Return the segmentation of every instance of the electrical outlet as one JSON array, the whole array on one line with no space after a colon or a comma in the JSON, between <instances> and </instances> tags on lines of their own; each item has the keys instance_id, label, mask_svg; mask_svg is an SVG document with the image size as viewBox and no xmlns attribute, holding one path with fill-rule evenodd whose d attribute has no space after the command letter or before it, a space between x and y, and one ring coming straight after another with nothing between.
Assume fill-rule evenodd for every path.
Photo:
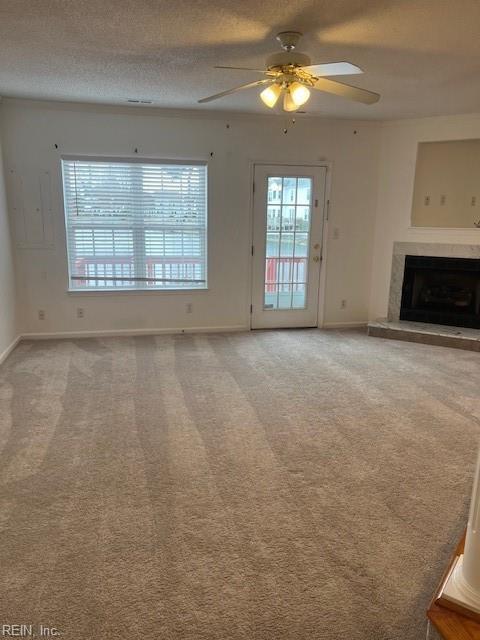
<instances>
[{"instance_id":1,"label":"electrical outlet","mask_svg":"<svg viewBox=\"0 0 480 640\"><path fill-rule=\"evenodd\" d=\"M185 308L186 313L189 314L193 312L193 305L190 301L189 303L186 303Z\"/></svg>"},{"instance_id":2,"label":"electrical outlet","mask_svg":"<svg viewBox=\"0 0 480 640\"><path fill-rule=\"evenodd\" d=\"M472 196L471 201L471 206L476 206L476 196Z\"/></svg>"},{"instance_id":3,"label":"electrical outlet","mask_svg":"<svg viewBox=\"0 0 480 640\"><path fill-rule=\"evenodd\" d=\"M344 309L347 307L347 301L348 300L344 299L342 300L341 301L341 308Z\"/></svg>"},{"instance_id":4,"label":"electrical outlet","mask_svg":"<svg viewBox=\"0 0 480 640\"><path fill-rule=\"evenodd\" d=\"M430 202L430 196L425 196L424 200L424 204L425 206L429 206Z\"/></svg>"},{"instance_id":5,"label":"electrical outlet","mask_svg":"<svg viewBox=\"0 0 480 640\"><path fill-rule=\"evenodd\" d=\"M80 318L84 318L84 309L82 308L77 308L76 313L77 318L82 319Z\"/></svg>"},{"instance_id":6,"label":"electrical outlet","mask_svg":"<svg viewBox=\"0 0 480 640\"><path fill-rule=\"evenodd\" d=\"M440 205L443 206L445 205L446 201L446 195L441 195L440 200Z\"/></svg>"},{"instance_id":7,"label":"electrical outlet","mask_svg":"<svg viewBox=\"0 0 480 640\"><path fill-rule=\"evenodd\" d=\"M39 311L38 309L38 319L43 321L44 319L45 321L45 311L40 309Z\"/></svg>"}]
</instances>

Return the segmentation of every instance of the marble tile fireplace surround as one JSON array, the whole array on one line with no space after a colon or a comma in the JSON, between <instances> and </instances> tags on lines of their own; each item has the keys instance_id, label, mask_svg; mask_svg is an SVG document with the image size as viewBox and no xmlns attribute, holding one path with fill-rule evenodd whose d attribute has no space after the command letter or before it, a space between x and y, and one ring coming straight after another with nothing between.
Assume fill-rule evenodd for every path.
<instances>
[{"instance_id":1,"label":"marble tile fireplace surround","mask_svg":"<svg viewBox=\"0 0 480 640\"><path fill-rule=\"evenodd\" d=\"M394 242L388 308L388 318L369 323L368 330L369 335L380 337L466 349L480 352L480 330L400 320L400 314L406 255L417 256L456 258L467 258L480 259L480 245L448 244L438 243Z\"/></svg>"},{"instance_id":2,"label":"marble tile fireplace surround","mask_svg":"<svg viewBox=\"0 0 480 640\"><path fill-rule=\"evenodd\" d=\"M409 255L416 256L427 256L457 258L471 258L480 259L480 245L441 244L433 243L423 243L395 242L393 249L392 269L391 274L388 311L388 321L398 321L400 318L400 314L402 291L405 263L405 256Z\"/></svg>"}]
</instances>

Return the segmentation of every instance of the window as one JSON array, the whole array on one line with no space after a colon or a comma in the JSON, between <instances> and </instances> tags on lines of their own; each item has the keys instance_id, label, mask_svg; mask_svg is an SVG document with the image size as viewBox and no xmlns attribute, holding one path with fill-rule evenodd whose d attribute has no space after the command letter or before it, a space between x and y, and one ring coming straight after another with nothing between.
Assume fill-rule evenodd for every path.
<instances>
[{"instance_id":1,"label":"window","mask_svg":"<svg viewBox=\"0 0 480 640\"><path fill-rule=\"evenodd\" d=\"M147 161L62 159L70 290L101 290L140 289L145 290L204 289L206 284L207 166L200 163L187 164Z\"/></svg>"}]
</instances>

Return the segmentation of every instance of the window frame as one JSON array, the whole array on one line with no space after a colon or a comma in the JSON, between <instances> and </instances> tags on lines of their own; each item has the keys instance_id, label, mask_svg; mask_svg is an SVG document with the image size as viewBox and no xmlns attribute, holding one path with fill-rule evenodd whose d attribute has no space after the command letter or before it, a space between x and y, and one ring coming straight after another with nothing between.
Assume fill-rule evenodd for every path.
<instances>
[{"instance_id":1,"label":"window frame","mask_svg":"<svg viewBox=\"0 0 480 640\"><path fill-rule=\"evenodd\" d=\"M204 159L177 158L169 159L155 157L105 156L100 155L62 154L60 158L60 176L62 199L67 269L67 293L72 295L95 296L99 294L108 295L127 295L134 294L138 295L173 294L187 293L188 295L209 291L209 243L210 169L208 160ZM118 289L97 287L93 288L72 288L70 249L68 238L69 230L64 177L64 163L69 161L98 162L150 164L190 166L205 166L205 226L204 231L205 255L205 282L203 287L170 287L166 288L142 287L118 287Z\"/></svg>"}]
</instances>

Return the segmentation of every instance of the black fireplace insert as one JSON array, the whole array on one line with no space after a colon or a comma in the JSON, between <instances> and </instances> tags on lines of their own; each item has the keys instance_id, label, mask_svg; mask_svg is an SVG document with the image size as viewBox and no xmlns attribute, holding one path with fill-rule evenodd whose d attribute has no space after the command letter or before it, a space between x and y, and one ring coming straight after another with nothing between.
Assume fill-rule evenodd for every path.
<instances>
[{"instance_id":1,"label":"black fireplace insert","mask_svg":"<svg viewBox=\"0 0 480 640\"><path fill-rule=\"evenodd\" d=\"M401 303L400 319L461 327L480 328L480 259L415 256L406 255Z\"/></svg>"}]
</instances>

